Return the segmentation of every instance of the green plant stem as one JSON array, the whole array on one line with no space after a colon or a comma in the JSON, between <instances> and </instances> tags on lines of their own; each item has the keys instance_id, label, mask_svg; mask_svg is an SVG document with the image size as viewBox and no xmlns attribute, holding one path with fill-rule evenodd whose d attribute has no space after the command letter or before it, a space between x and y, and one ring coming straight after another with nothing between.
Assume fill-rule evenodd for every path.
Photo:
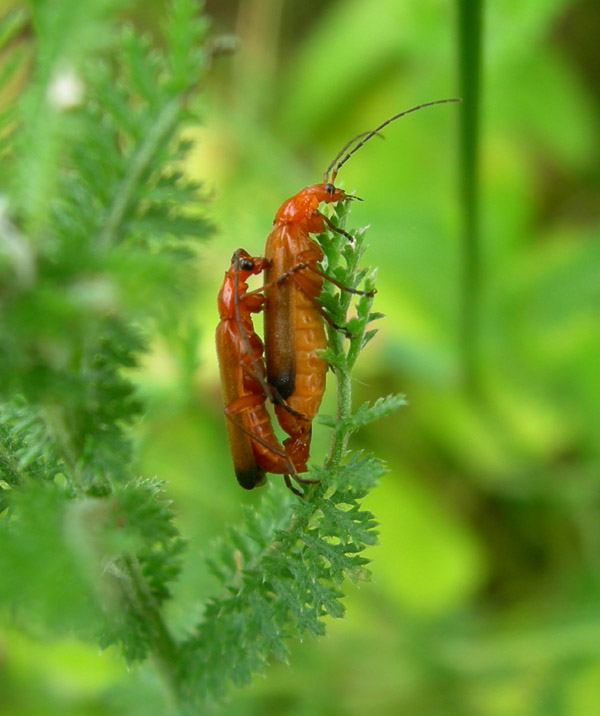
<instances>
[{"instance_id":1,"label":"green plant stem","mask_svg":"<svg viewBox=\"0 0 600 716\"><path fill-rule=\"evenodd\" d=\"M151 640L153 646L152 657L170 693L174 698L179 707L183 704L182 688L179 665L179 652L177 644L173 639L162 617L161 613L142 573L138 562L134 555L129 554L123 557L122 563L126 571L129 582L130 592L127 596L134 606L138 615L143 623L150 626Z\"/></svg>"},{"instance_id":2,"label":"green plant stem","mask_svg":"<svg viewBox=\"0 0 600 716\"><path fill-rule=\"evenodd\" d=\"M182 101L180 97L176 97L167 102L150 126L143 141L129 162L127 170L115 195L97 239L97 245L105 247L116 242L119 229L123 224L123 220L130 202L136 194L144 173L155 159L157 149L161 144L164 138L178 122Z\"/></svg>"},{"instance_id":3,"label":"green plant stem","mask_svg":"<svg viewBox=\"0 0 600 716\"><path fill-rule=\"evenodd\" d=\"M351 373L362 347L367 321L361 324L360 329L352 336L346 353L344 342L345 338L343 332L332 327L328 328L329 340L329 345L334 354L346 357L340 365L333 366L333 371L336 377L337 385L337 399L336 426L333 433L329 455L325 463L325 468L331 468L337 466L343 458L352 429L348 427L346 420L352 413L352 386ZM354 295L347 291L342 291L340 299L340 308L345 320ZM348 260L348 270L355 276L361 254L361 250L354 250ZM370 277L365 283L366 291L374 288L374 283ZM368 298L367 315L370 310L373 298Z\"/></svg>"},{"instance_id":4,"label":"green plant stem","mask_svg":"<svg viewBox=\"0 0 600 716\"><path fill-rule=\"evenodd\" d=\"M349 437L350 432L344 425L344 418L351 414L352 399L351 390L351 378L350 371L343 368L335 368L335 373L337 384L337 409L336 413L337 423L336 427L333 432L329 455L325 463L325 468L332 468L338 465L343 457Z\"/></svg>"},{"instance_id":5,"label":"green plant stem","mask_svg":"<svg viewBox=\"0 0 600 716\"><path fill-rule=\"evenodd\" d=\"M170 692L180 705L181 699L181 686L179 677L177 645L172 638L154 598L141 571L136 557L130 553L122 556L121 565L126 577L120 584L125 599L135 611L141 623L150 626L153 658ZM44 408L44 414L48 428L54 438L57 449L72 476L71 484L82 495L85 487L80 477L73 437L70 433L64 408L60 405Z\"/></svg>"},{"instance_id":6,"label":"green plant stem","mask_svg":"<svg viewBox=\"0 0 600 716\"><path fill-rule=\"evenodd\" d=\"M481 0L459 0L458 7L459 11L458 24L460 92L463 100L460 117L460 200L462 216L462 267L460 309L460 353L463 382L466 390L474 397L480 393L481 367L480 363L481 303L481 242L479 220L479 155L482 4Z\"/></svg>"},{"instance_id":7,"label":"green plant stem","mask_svg":"<svg viewBox=\"0 0 600 716\"><path fill-rule=\"evenodd\" d=\"M70 483L72 488L81 496L84 491L84 486L82 482L77 460L77 450L72 436L68 428L66 415L66 411L63 406L56 404L46 405L42 408L42 415L46 425L49 435L51 435L57 451L70 474Z\"/></svg>"}]
</instances>

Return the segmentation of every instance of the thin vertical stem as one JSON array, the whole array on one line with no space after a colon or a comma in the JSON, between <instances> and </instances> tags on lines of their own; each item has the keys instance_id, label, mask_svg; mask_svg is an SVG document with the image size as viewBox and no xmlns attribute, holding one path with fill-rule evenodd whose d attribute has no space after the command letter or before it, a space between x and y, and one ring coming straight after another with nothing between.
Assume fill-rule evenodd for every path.
<instances>
[{"instance_id":1,"label":"thin vertical stem","mask_svg":"<svg viewBox=\"0 0 600 716\"><path fill-rule=\"evenodd\" d=\"M236 56L236 83L237 99L246 116L261 117L269 111L270 105L265 104L273 94L273 85L277 64L284 0L271 0L267 3L262 0L242 0L239 4L236 33L241 38L241 47Z\"/></svg>"},{"instance_id":2,"label":"thin vertical stem","mask_svg":"<svg viewBox=\"0 0 600 716\"><path fill-rule=\"evenodd\" d=\"M473 396L478 395L480 387L480 341L481 319L481 244L479 218L479 152L480 118L481 55L482 0L459 0L458 30L460 90L463 101L461 108L460 131L460 151L461 161L460 184L460 197L462 216L462 265L460 311L460 346L462 373L465 388Z\"/></svg>"},{"instance_id":3,"label":"thin vertical stem","mask_svg":"<svg viewBox=\"0 0 600 716\"><path fill-rule=\"evenodd\" d=\"M185 705L179 669L179 660L180 656L177 644L170 633L164 620L159 606L151 593L147 582L141 571L139 563L133 555L123 555L122 562L128 578L121 583L122 593L131 609L135 610L140 621L145 625L152 647L151 655L166 686L170 696L179 708Z\"/></svg>"},{"instance_id":4,"label":"thin vertical stem","mask_svg":"<svg viewBox=\"0 0 600 716\"><path fill-rule=\"evenodd\" d=\"M119 232L122 228L122 224L130 203L137 189L142 176L156 156L157 149L168 134L176 126L181 108L182 98L178 96L170 99L163 107L151 124L139 146L129 160L127 168L121 180L120 185L111 202L96 241L96 245L106 248L117 241Z\"/></svg>"},{"instance_id":5,"label":"thin vertical stem","mask_svg":"<svg viewBox=\"0 0 600 716\"><path fill-rule=\"evenodd\" d=\"M336 413L337 425L332 434L331 443L328 457L323 466L330 469L339 465L344 455L349 436L349 430L344 424L344 418L348 418L351 414L352 402L352 385L350 372L344 367L338 366L334 369L337 385L337 409ZM333 350L342 355L344 349L342 336L339 330L334 339L335 328L329 334L330 347L333 341Z\"/></svg>"}]
</instances>

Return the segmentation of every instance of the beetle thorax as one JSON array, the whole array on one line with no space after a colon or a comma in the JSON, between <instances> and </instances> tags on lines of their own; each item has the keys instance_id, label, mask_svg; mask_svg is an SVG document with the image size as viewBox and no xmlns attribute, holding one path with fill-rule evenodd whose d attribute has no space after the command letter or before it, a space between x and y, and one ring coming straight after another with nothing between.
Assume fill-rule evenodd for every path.
<instances>
[{"instance_id":1,"label":"beetle thorax","mask_svg":"<svg viewBox=\"0 0 600 716\"><path fill-rule=\"evenodd\" d=\"M283 203L276 214L274 224L296 223L305 225L310 228L314 218L317 214L319 205L322 202L330 203L342 200L345 196L343 190L337 189L332 193L326 189L326 185L322 183L306 187L290 198Z\"/></svg>"}]
</instances>

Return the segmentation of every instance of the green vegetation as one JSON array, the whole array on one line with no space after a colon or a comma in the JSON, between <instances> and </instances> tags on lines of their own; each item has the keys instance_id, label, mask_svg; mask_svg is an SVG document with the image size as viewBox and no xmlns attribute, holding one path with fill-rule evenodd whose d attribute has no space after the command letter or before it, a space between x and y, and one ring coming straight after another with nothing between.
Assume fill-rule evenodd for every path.
<instances>
[{"instance_id":1,"label":"green vegetation","mask_svg":"<svg viewBox=\"0 0 600 716\"><path fill-rule=\"evenodd\" d=\"M201 188L181 172L191 145L182 138L184 123L197 119L197 89L213 56L206 52L206 27L190 0L175 0L166 23L165 50L157 50L128 26L109 45L114 64L104 57L114 17L102 0L78 14L67 0L34 8L30 20L36 30L32 78L3 125L6 192L3 222L0 441L2 477L0 560L2 612L11 628L27 633L34 623L38 639L74 635L106 648L113 645L130 665L151 659L174 710L190 713L214 697L224 697L232 684L245 685L272 657L286 658L289 637L325 634L324 616L343 616L340 586L346 576L357 582L368 578L363 550L376 542L375 521L359 504L386 469L376 458L358 452L348 457L346 446L350 432L398 408L402 399L381 400L352 416L351 371L361 349L375 336L370 294L357 301L348 348L334 331L327 356L338 379L339 399L330 454L324 467L311 472L320 482L307 489L305 499L269 492L260 507L246 510L243 528L230 530L227 538L205 549L208 569L220 580L221 593L202 604L203 618L187 621L185 635L176 638L164 614L173 583L182 569L185 545L162 482L135 476L131 431L144 408L131 380L158 321L179 324L179 312L189 311L195 253L194 239L208 235L207 221L191 214ZM351 241L338 234L322 237L332 272L346 284L374 289L372 275L359 267L364 231ZM352 297L329 291L325 300L336 321L345 325ZM27 15L13 12L5 25L9 43ZM19 694L3 703L6 713L19 709ZM57 47L55 38L65 22L69 31ZM339 207L337 222L345 219L345 207Z\"/></svg>"},{"instance_id":2,"label":"green vegetation","mask_svg":"<svg viewBox=\"0 0 600 716\"><path fill-rule=\"evenodd\" d=\"M190 0L122 4L106 0L3 1L0 62L0 715L163 716L180 705L228 691L228 701L195 708L191 713L374 716L575 716L600 712L599 431L600 292L597 37L598 9L587 0L481 4L406 0L207 3L210 30ZM311 468L324 481L300 502L272 475L268 486L246 494L236 485L227 450L213 343L217 290L234 248L259 255L280 201L319 179L329 160L349 138L412 104L462 94L464 103L426 109L387 128L343 166L338 181L365 200L353 203L350 226L369 226L366 262L378 267L375 309L386 314L373 335L371 301L332 292L323 297L329 311L351 317L352 342L332 332L327 357L335 368L315 431ZM359 268L362 232L354 246L322 236L330 270L345 281L373 279ZM241 35L236 54L217 57L231 42L221 32Z\"/></svg>"}]
</instances>

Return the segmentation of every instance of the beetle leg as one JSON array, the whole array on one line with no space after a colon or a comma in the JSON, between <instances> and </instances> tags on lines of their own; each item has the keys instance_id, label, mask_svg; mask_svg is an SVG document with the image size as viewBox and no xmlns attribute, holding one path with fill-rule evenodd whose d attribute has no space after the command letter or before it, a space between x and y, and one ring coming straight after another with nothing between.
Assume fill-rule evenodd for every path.
<instances>
[{"instance_id":1,"label":"beetle leg","mask_svg":"<svg viewBox=\"0 0 600 716\"><path fill-rule=\"evenodd\" d=\"M376 290L365 291L349 287L328 275L313 264L308 264L308 267L323 278L333 284L341 290L350 293L363 296L374 297Z\"/></svg>"},{"instance_id":2,"label":"beetle leg","mask_svg":"<svg viewBox=\"0 0 600 716\"><path fill-rule=\"evenodd\" d=\"M367 291L361 290L347 286L338 281L324 272L317 266L317 262L321 260L321 255L310 249L297 254L298 263L283 274L275 281L265 285L269 287L275 284L283 283L285 280L301 270L307 269L311 270L340 289L349 293L371 297L376 294L376 290Z\"/></svg>"},{"instance_id":3,"label":"beetle leg","mask_svg":"<svg viewBox=\"0 0 600 716\"><path fill-rule=\"evenodd\" d=\"M325 273L317 266L317 262L321 257L317 258L315 252L311 250L298 253L299 266L303 268L307 268L311 270L340 289L349 293L371 297L375 296L376 290L366 291L353 288L345 285ZM293 267L288 273L292 273L296 267ZM284 273L281 278L287 277Z\"/></svg>"},{"instance_id":4,"label":"beetle leg","mask_svg":"<svg viewBox=\"0 0 600 716\"><path fill-rule=\"evenodd\" d=\"M232 417L232 415L227 413L227 407L226 410L225 415L232 421L235 426L248 435L251 439L255 441L272 452L272 453L285 460L286 464L286 468L294 479L300 482L306 481L298 476L296 469L286 452L265 440L260 436L249 430L239 422ZM271 472L268 468L264 468L267 472Z\"/></svg>"},{"instance_id":5,"label":"beetle leg","mask_svg":"<svg viewBox=\"0 0 600 716\"><path fill-rule=\"evenodd\" d=\"M323 307L312 294L308 291L306 287L302 285L302 276L293 276L292 279L305 296L313 303L316 310L327 323L333 328L344 332L346 338L350 339L353 338L353 334L344 326L336 324Z\"/></svg>"},{"instance_id":6,"label":"beetle leg","mask_svg":"<svg viewBox=\"0 0 600 716\"><path fill-rule=\"evenodd\" d=\"M295 494L303 498L305 497L305 494L300 491L293 486L290 479L290 475L284 475L284 480L287 487ZM295 481L303 485L317 484L320 483L320 480L313 480L299 477L297 474L291 476Z\"/></svg>"},{"instance_id":7,"label":"beetle leg","mask_svg":"<svg viewBox=\"0 0 600 716\"><path fill-rule=\"evenodd\" d=\"M324 222L330 230L343 236L353 243L354 243L355 239L353 236L344 230L334 225L332 221L328 217L323 214L319 213Z\"/></svg>"},{"instance_id":8,"label":"beetle leg","mask_svg":"<svg viewBox=\"0 0 600 716\"><path fill-rule=\"evenodd\" d=\"M294 409L290 406L287 403L276 388L265 381L264 377L253 370L242 362L240 362L243 371L251 378L256 380L261 386L268 400L275 405L279 406L298 419L310 422L309 418L303 413Z\"/></svg>"},{"instance_id":9,"label":"beetle leg","mask_svg":"<svg viewBox=\"0 0 600 716\"><path fill-rule=\"evenodd\" d=\"M288 474L284 474L284 481L287 487L295 494L300 498L304 498L305 495L299 490L293 486L291 482L290 477Z\"/></svg>"},{"instance_id":10,"label":"beetle leg","mask_svg":"<svg viewBox=\"0 0 600 716\"><path fill-rule=\"evenodd\" d=\"M246 409L255 407L264 403L264 396L253 394L242 396L235 399L224 408L225 415L230 418L233 415Z\"/></svg>"}]
</instances>

